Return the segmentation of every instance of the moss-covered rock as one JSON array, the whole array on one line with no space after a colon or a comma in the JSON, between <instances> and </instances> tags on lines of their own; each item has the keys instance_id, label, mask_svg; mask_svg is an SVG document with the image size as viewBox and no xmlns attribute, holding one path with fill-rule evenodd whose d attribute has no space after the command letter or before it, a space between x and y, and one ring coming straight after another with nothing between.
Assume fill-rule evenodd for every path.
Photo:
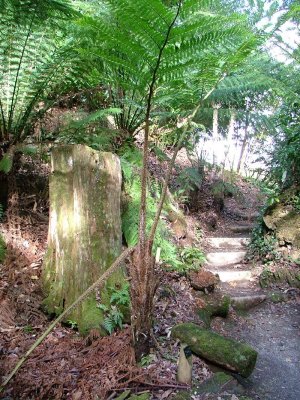
<instances>
[{"instance_id":1,"label":"moss-covered rock","mask_svg":"<svg viewBox=\"0 0 300 400\"><path fill-rule=\"evenodd\" d=\"M219 393L225 389L225 385L226 386L230 384L228 383L235 382L235 380L232 376L227 374L223 372L216 372L213 376L194 388L193 393L195 393L199 395L207 393Z\"/></svg>"},{"instance_id":2,"label":"moss-covered rock","mask_svg":"<svg viewBox=\"0 0 300 400\"><path fill-rule=\"evenodd\" d=\"M229 296L225 295L221 296L216 295L212 297L207 297L203 299L201 306L199 302L197 303L198 305L196 312L199 316L205 323L206 327L210 327L211 319L217 316L221 317L226 318L228 314L231 301Z\"/></svg>"},{"instance_id":3,"label":"moss-covered rock","mask_svg":"<svg viewBox=\"0 0 300 400\"><path fill-rule=\"evenodd\" d=\"M293 268L280 268L275 271L271 271L268 269L263 270L259 277L259 282L262 288L266 288L273 285L287 284L292 287L300 288L300 271L298 267Z\"/></svg>"},{"instance_id":4,"label":"moss-covered rock","mask_svg":"<svg viewBox=\"0 0 300 400\"><path fill-rule=\"evenodd\" d=\"M220 282L220 278L218 276L207 270L201 269L200 271L194 272L189 273L189 279L192 287L196 290L198 290L210 292L214 291L216 285Z\"/></svg>"},{"instance_id":5,"label":"moss-covered rock","mask_svg":"<svg viewBox=\"0 0 300 400\"><path fill-rule=\"evenodd\" d=\"M216 399L220 397L212 397L208 395L216 395L220 394L222 398L225 391L226 395L226 399L230 399L232 393L244 393L244 390L241 385L239 385L235 378L230 375L223 372L216 372L212 377L199 384L200 383L195 383L190 390L186 391L181 391L172 399L177 400L189 400L195 398L196 396L202 399L207 397Z\"/></svg>"},{"instance_id":6,"label":"moss-covered rock","mask_svg":"<svg viewBox=\"0 0 300 400\"><path fill-rule=\"evenodd\" d=\"M292 244L295 249L300 250L300 214L299 209L294 206L293 201L294 197L299 195L299 189L292 188L282 193L279 198L279 202L271 206L267 209L263 218L265 224L269 229L274 231L276 236L279 241L281 241Z\"/></svg>"},{"instance_id":7,"label":"moss-covered rock","mask_svg":"<svg viewBox=\"0 0 300 400\"><path fill-rule=\"evenodd\" d=\"M246 344L241 343L234 340L226 338L214 332L201 328L195 324L191 323L184 323L174 327L172 330L172 336L189 345L192 351L199 356L225 368L231 371L236 372L245 377L248 377L254 369L257 357L257 353L253 348Z\"/></svg>"}]
</instances>

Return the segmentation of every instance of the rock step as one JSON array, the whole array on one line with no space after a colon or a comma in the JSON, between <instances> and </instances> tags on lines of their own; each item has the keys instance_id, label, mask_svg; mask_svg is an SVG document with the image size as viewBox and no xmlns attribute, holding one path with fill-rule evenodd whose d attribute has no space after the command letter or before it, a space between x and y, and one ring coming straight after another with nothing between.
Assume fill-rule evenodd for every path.
<instances>
[{"instance_id":1,"label":"rock step","mask_svg":"<svg viewBox=\"0 0 300 400\"><path fill-rule=\"evenodd\" d=\"M240 220L246 221L250 221L252 222L258 218L260 214L257 212L251 212L250 209L247 213L247 211L243 212L235 212L231 209L225 206L224 211L227 215Z\"/></svg>"},{"instance_id":2,"label":"rock step","mask_svg":"<svg viewBox=\"0 0 300 400\"><path fill-rule=\"evenodd\" d=\"M262 290L260 286L257 285L255 279L251 279L251 281L237 281L229 282L220 282L219 286L219 290L223 293L230 296L231 297L235 297L257 295L263 295L265 294Z\"/></svg>"},{"instance_id":3,"label":"rock step","mask_svg":"<svg viewBox=\"0 0 300 400\"><path fill-rule=\"evenodd\" d=\"M207 240L208 244L212 247L216 249L225 249L223 248L230 249L242 249L246 247L249 242L249 238L245 237L209 237Z\"/></svg>"},{"instance_id":4,"label":"rock step","mask_svg":"<svg viewBox=\"0 0 300 400\"><path fill-rule=\"evenodd\" d=\"M251 281L253 280L251 270L243 270L230 269L226 270L214 270L210 272L212 272L219 275L220 281L222 283L226 283L243 282L247 285Z\"/></svg>"},{"instance_id":5,"label":"rock step","mask_svg":"<svg viewBox=\"0 0 300 400\"><path fill-rule=\"evenodd\" d=\"M248 233L249 235L254 228L256 226L252 224L248 225L250 224L245 225L247 224L243 225L233 225L228 227L229 230L234 233L246 234Z\"/></svg>"},{"instance_id":6,"label":"rock step","mask_svg":"<svg viewBox=\"0 0 300 400\"><path fill-rule=\"evenodd\" d=\"M207 254L206 257L207 261L206 266L211 267L220 267L227 266L240 263L244 258L246 254L246 251L233 251L231 252L212 252Z\"/></svg>"}]
</instances>

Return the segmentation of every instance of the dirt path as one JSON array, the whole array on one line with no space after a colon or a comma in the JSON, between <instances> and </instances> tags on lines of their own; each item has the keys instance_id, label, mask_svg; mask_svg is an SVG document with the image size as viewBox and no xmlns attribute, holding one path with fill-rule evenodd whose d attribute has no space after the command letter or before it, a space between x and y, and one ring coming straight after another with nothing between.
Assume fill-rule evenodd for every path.
<instances>
[{"instance_id":1,"label":"dirt path","mask_svg":"<svg viewBox=\"0 0 300 400\"><path fill-rule=\"evenodd\" d=\"M248 342L257 350L259 354L256 367L248 382L247 393L255 399L272 400L298 400L300 396L300 337L299 333L300 325L300 308L299 304L291 303L272 304L266 303L254 309L245 317L246 323L245 328L240 331L233 332L237 337Z\"/></svg>"},{"instance_id":2,"label":"dirt path","mask_svg":"<svg viewBox=\"0 0 300 400\"><path fill-rule=\"evenodd\" d=\"M249 378L241 382L245 390L245 394L253 399L268 400L298 400L300 396L300 307L298 294L297 290L290 290L291 295L287 302L275 304L269 300L241 315L234 313L225 320L218 318L213 324L213 328L228 336L250 343L259 353L255 370ZM232 221L227 227L226 231L221 236L208 238L209 250L207 256L207 269L219 274L221 282L221 292L236 296L252 295L262 292L252 272L251 266L244 262L247 239L251 228L250 221L238 224Z\"/></svg>"}]
</instances>

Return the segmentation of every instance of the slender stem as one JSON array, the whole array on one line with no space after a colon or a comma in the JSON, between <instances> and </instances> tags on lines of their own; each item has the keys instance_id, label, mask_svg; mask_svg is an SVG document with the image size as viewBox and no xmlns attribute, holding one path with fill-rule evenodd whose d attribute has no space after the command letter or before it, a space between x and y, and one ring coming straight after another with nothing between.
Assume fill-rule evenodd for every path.
<instances>
[{"instance_id":1,"label":"slender stem","mask_svg":"<svg viewBox=\"0 0 300 400\"><path fill-rule=\"evenodd\" d=\"M143 153L143 165L141 179L141 204L140 208L139 231L139 247L140 257L143 258L145 257L146 244L146 212L147 180L148 158L149 129L150 125L150 115L155 86L157 80L157 76L159 68L161 63L163 52L168 43L171 31L179 15L182 4L182 0L180 0L178 5L176 13L172 21L169 26L164 40L159 51L156 64L154 68L148 94L147 103L145 122Z\"/></svg>"}]
</instances>

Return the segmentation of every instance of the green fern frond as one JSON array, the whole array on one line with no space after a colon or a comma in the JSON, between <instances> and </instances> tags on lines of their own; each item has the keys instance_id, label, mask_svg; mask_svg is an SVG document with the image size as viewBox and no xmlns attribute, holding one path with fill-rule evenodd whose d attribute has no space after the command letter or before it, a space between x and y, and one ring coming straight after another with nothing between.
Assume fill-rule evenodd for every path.
<instances>
[{"instance_id":1,"label":"green fern frond","mask_svg":"<svg viewBox=\"0 0 300 400\"><path fill-rule=\"evenodd\" d=\"M92 58L97 63L102 78L110 87L113 106L122 108L122 115L115 118L116 122L120 128L133 132L141 123L144 117L147 92L160 49L164 48L157 72L154 105L159 99L158 93L167 92L172 94L172 100L180 98L182 106L186 101L184 94L192 95L194 102L202 99L227 71L238 66L242 59L257 46L256 38L248 28L245 18L233 13L224 12L221 2L191 0L182 2L174 27L170 25L179 9L173 5L168 6L161 0L145 1L127 0L119 1L105 0L103 10L98 18L83 18L79 23L83 31L84 45L80 46L80 54ZM190 80L195 84L192 92L185 92ZM171 30L165 46L164 42L170 26Z\"/></svg>"},{"instance_id":2,"label":"green fern frond","mask_svg":"<svg viewBox=\"0 0 300 400\"><path fill-rule=\"evenodd\" d=\"M103 322L103 326L108 333L110 334L114 331L115 325L112 319L110 318L112 317L106 317Z\"/></svg>"},{"instance_id":3,"label":"green fern frond","mask_svg":"<svg viewBox=\"0 0 300 400\"><path fill-rule=\"evenodd\" d=\"M124 285L124 286L122 289L113 291L112 295L111 293L110 301L112 304L128 306L130 301L129 292L129 285Z\"/></svg>"},{"instance_id":4,"label":"green fern frond","mask_svg":"<svg viewBox=\"0 0 300 400\"><path fill-rule=\"evenodd\" d=\"M9 173L11 170L13 164L12 157L9 155L4 155L1 161L0 162L0 171L1 171L5 173Z\"/></svg>"},{"instance_id":5,"label":"green fern frond","mask_svg":"<svg viewBox=\"0 0 300 400\"><path fill-rule=\"evenodd\" d=\"M128 246L133 246L137 244L138 240L139 214L141 190L141 186L139 170L141 159L141 154L138 150L133 148L132 151L128 150L126 152L121 158L121 165L123 170L123 174L125 178L125 191L128 197L125 207L122 214L122 228L125 239ZM170 234L165 223L161 220L155 237L153 250L155 254L158 247L161 249L161 257L162 261L169 265L176 266L179 261L178 259L177 248L171 241ZM148 185L149 191L147 209L147 222L146 227L148 232L149 232L153 223L157 207L157 203L161 189L160 184L153 180L151 180Z\"/></svg>"},{"instance_id":6,"label":"green fern frond","mask_svg":"<svg viewBox=\"0 0 300 400\"><path fill-rule=\"evenodd\" d=\"M50 101L50 94L59 86L59 93L69 86L76 75L79 82L82 75L82 65L78 57L78 53L74 51L74 43L66 38L62 20L73 17L77 14L68 2L57 0L43 0L39 1L25 0L16 1L8 0L3 2L3 6L0 10L1 27L0 36L0 139L15 142L20 141L30 133L35 123L53 102L54 95Z\"/></svg>"},{"instance_id":7,"label":"green fern frond","mask_svg":"<svg viewBox=\"0 0 300 400\"><path fill-rule=\"evenodd\" d=\"M6 248L6 244L4 240L0 234L0 263L1 263L5 260Z\"/></svg>"}]
</instances>

